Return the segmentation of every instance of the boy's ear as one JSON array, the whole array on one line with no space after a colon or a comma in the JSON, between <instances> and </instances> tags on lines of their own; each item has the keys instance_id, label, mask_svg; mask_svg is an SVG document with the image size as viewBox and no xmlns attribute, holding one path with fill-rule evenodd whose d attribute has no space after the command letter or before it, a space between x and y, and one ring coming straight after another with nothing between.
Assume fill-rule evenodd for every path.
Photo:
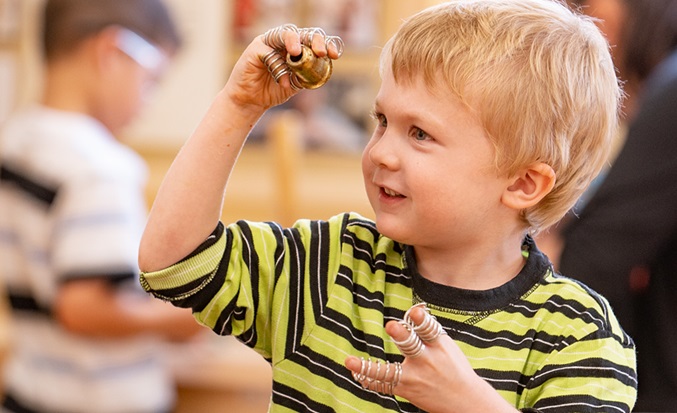
<instances>
[{"instance_id":1,"label":"boy's ear","mask_svg":"<svg viewBox=\"0 0 677 413\"><path fill-rule=\"evenodd\" d=\"M99 67L107 71L114 62L115 64L116 54L120 52L117 49L117 38L119 30L116 26L112 26L103 30L95 35L92 40L94 51L95 49L95 58Z\"/></svg>"},{"instance_id":2,"label":"boy's ear","mask_svg":"<svg viewBox=\"0 0 677 413\"><path fill-rule=\"evenodd\" d=\"M554 170L548 165L542 162L530 166L520 171L513 179L511 184L506 188L501 199L502 203L511 208L519 210L525 209L534 206L544 198L552 189L556 181L556 176Z\"/></svg>"}]
</instances>

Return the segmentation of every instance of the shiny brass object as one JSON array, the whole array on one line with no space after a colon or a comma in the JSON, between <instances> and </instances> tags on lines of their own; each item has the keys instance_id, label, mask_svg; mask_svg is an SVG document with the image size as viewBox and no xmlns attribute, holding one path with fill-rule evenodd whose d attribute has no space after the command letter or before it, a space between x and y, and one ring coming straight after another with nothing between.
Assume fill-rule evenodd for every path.
<instances>
[{"instance_id":1,"label":"shiny brass object","mask_svg":"<svg viewBox=\"0 0 677 413\"><path fill-rule=\"evenodd\" d=\"M318 57L308 46L302 44L302 53L297 56L288 55L286 61L289 68L292 72L290 79L292 86L298 89L315 89L320 87L328 81L332 74L333 68L332 62L330 58L326 56L322 57Z\"/></svg>"}]
</instances>

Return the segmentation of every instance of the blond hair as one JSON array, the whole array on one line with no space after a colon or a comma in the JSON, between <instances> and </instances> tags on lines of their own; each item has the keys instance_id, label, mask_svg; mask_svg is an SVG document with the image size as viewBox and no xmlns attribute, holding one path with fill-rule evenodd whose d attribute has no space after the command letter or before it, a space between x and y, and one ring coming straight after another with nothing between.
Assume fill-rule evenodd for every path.
<instances>
[{"instance_id":1,"label":"blond hair","mask_svg":"<svg viewBox=\"0 0 677 413\"><path fill-rule=\"evenodd\" d=\"M430 90L447 90L459 98L478 116L496 150L496 165L499 173L510 176L522 168L542 161L553 168L557 178L553 190L538 204L522 212L526 227L535 232L557 222L572 206L604 165L617 125L622 94L606 41L591 19L574 12L556 0L456 0L428 8L406 20L387 45L382 55L382 71L388 64L397 83L421 78Z\"/></svg>"}]
</instances>

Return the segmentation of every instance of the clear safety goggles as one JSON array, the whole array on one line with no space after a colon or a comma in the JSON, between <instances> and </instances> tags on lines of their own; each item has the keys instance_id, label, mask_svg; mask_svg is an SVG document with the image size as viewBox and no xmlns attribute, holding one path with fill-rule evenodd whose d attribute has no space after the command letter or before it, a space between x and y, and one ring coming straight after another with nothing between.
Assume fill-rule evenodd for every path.
<instances>
[{"instance_id":1,"label":"clear safety goggles","mask_svg":"<svg viewBox=\"0 0 677 413\"><path fill-rule=\"evenodd\" d=\"M142 67L153 73L160 71L165 64L168 58L159 48L144 38L133 31L125 28L121 28L118 35L117 46L121 51Z\"/></svg>"}]
</instances>

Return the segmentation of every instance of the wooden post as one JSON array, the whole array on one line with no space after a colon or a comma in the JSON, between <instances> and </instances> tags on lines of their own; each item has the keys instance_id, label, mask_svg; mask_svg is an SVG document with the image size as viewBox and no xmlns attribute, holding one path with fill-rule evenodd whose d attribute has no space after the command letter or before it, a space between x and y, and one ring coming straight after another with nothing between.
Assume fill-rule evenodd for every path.
<instances>
[{"instance_id":1,"label":"wooden post","mask_svg":"<svg viewBox=\"0 0 677 413\"><path fill-rule=\"evenodd\" d=\"M303 157L303 122L302 115L293 110L285 110L274 114L267 131L267 141L271 152L275 184L274 199L276 206L277 216L276 221L285 226L290 226L297 218L297 205L299 194L298 186L300 165Z\"/></svg>"}]
</instances>

